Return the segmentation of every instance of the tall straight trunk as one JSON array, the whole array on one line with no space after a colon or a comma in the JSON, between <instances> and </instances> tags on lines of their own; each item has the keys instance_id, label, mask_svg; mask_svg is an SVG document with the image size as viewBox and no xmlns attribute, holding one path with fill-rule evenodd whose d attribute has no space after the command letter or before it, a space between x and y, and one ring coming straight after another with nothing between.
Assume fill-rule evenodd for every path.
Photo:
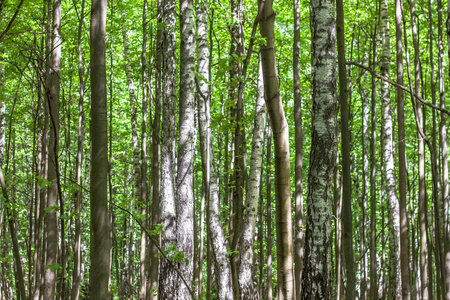
<instances>
[{"instance_id":1,"label":"tall straight trunk","mask_svg":"<svg viewBox=\"0 0 450 300\"><path fill-rule=\"evenodd\" d=\"M176 77L175 73L176 69L175 52L176 1L172 0L167 0L163 2L163 22L164 26L162 36L162 98L163 102L162 109L162 120L163 124L161 133L160 193L162 232L162 247L163 251L167 250L171 244L175 246L176 240L176 231L175 184L174 180L175 176L175 121ZM170 263L165 260L160 260L159 284L158 289L160 299L175 299L176 293L175 289L177 278L176 273Z\"/></svg>"},{"instance_id":2,"label":"tall straight trunk","mask_svg":"<svg viewBox=\"0 0 450 300\"><path fill-rule=\"evenodd\" d=\"M295 288L297 297L300 297L301 293L302 280L303 262L303 247L304 243L303 222L303 139L302 120L300 70L300 0L294 0L294 42L293 49L294 93L294 108L295 130L295 222L294 226L295 230L294 251L295 273Z\"/></svg>"},{"instance_id":3,"label":"tall straight trunk","mask_svg":"<svg viewBox=\"0 0 450 300\"><path fill-rule=\"evenodd\" d=\"M234 299L232 287L231 268L227 253L225 237L222 224L220 217L219 194L218 178L217 177L213 160L213 148L210 124L211 120L210 111L210 88L207 82L210 76L210 59L207 42L206 23L206 16L203 10L198 16L198 38L197 42L198 58L198 67L197 71L200 76L198 93L199 129L202 165L204 179L206 186L208 205L207 217L208 229L208 247L210 247L215 257L215 274L218 287L217 296L219 300L230 299ZM212 275L208 272L208 286ZM210 264L211 254L208 257L208 269ZM207 288L207 300L211 289Z\"/></svg>"},{"instance_id":4,"label":"tall straight trunk","mask_svg":"<svg viewBox=\"0 0 450 300\"><path fill-rule=\"evenodd\" d=\"M346 299L355 299L356 276L353 251L353 229L352 206L352 183L350 165L351 165L350 154L350 143L349 118L348 89L346 63L345 50L344 12L343 4L343 0L336 0L336 26L338 53L339 79L339 97L341 113L341 140L342 170L343 187L342 202L343 242L344 258L347 284L346 289Z\"/></svg>"},{"instance_id":5,"label":"tall straight trunk","mask_svg":"<svg viewBox=\"0 0 450 300\"><path fill-rule=\"evenodd\" d=\"M266 241L267 245L267 295L265 299L272 300L273 295L272 272L272 209L272 201L271 190L272 182L271 173L271 169L272 151L271 153L272 145L272 135L270 125L267 130L268 131L267 136L268 143L267 144L267 154L266 163L267 167L266 180L266 213L267 235Z\"/></svg>"},{"instance_id":6,"label":"tall straight trunk","mask_svg":"<svg viewBox=\"0 0 450 300\"><path fill-rule=\"evenodd\" d=\"M442 160L442 199L444 210L444 217L443 221L444 225L444 250L443 273L445 288L444 292L445 296L444 299L449 300L450 298L450 222L449 213L450 207L449 187L448 178L449 169L448 171L447 142L446 119L445 113L441 113L440 132L440 141ZM444 82L443 69L443 51L442 32L440 32L439 37L439 91L440 107L444 109L445 107ZM447 31L448 55L450 58L450 2L448 2L447 17ZM439 6L438 10L439 14L442 14L442 6L437 5ZM439 30L442 30L442 21L438 26ZM439 4L442 1L438 1Z\"/></svg>"},{"instance_id":7,"label":"tall straight trunk","mask_svg":"<svg viewBox=\"0 0 450 300\"><path fill-rule=\"evenodd\" d=\"M428 300L428 287L427 258L427 211L425 173L425 158L424 137L418 132L418 171L419 195L418 204L419 208L418 215L418 220L420 239L420 267L421 293L422 299ZM401 243L402 257L402 275L403 299L410 299L409 272L409 249L402 246L408 246L408 240L407 221L402 218L407 217L406 205L400 197L401 223ZM416 21L415 6L415 0L410 0L411 23L414 52L414 93L419 96L421 95L420 60L419 44ZM416 116L418 125L423 128L422 104L417 99L416 104ZM400 164L400 178L406 178L402 175L402 167ZM399 156L404 155L404 149L400 149ZM399 131L402 124L399 121ZM408 271L408 275L403 273Z\"/></svg>"},{"instance_id":8,"label":"tall straight trunk","mask_svg":"<svg viewBox=\"0 0 450 300\"><path fill-rule=\"evenodd\" d=\"M337 136L337 100L336 93L335 40L334 1L321 1L313 0L311 14L312 48L312 98L313 102L312 117L312 136L308 182L307 215L305 246L304 276L302 286L302 299L317 299L322 298L327 299L331 297L331 274L332 270L331 257L332 230L331 221L333 174L336 158Z\"/></svg>"},{"instance_id":9,"label":"tall straight trunk","mask_svg":"<svg viewBox=\"0 0 450 300\"><path fill-rule=\"evenodd\" d=\"M46 214L45 218L46 228L47 242L44 299L54 299L54 294L56 290L57 271L55 267L57 263L58 249L58 219L57 215L58 199L58 191L57 172L59 172L57 163L58 159L59 121L60 74L61 54L61 0L55 0L53 4L53 21L52 44L52 53L51 51L52 64L49 75L47 91L50 116L50 126L49 149L48 155L49 161L47 180L51 182L51 186L48 190L47 207L53 207Z\"/></svg>"},{"instance_id":10,"label":"tall straight trunk","mask_svg":"<svg viewBox=\"0 0 450 300\"><path fill-rule=\"evenodd\" d=\"M234 185L232 197L232 210L233 216L231 234L232 234L231 247L232 254L231 257L231 263L233 286L233 293L236 300L240 299L239 274L240 255L238 251L239 239L241 235L243 219L244 180L246 173L244 155L245 151L244 128L242 122L244 115L244 110L243 97L239 90L242 73L242 60L244 49L243 13L244 9L243 0L231 0L231 12L234 21L231 30L231 46L230 53L232 57L230 75L231 85L229 97L232 102L235 103L235 107L232 111L235 126L234 137L234 168L232 178Z\"/></svg>"},{"instance_id":11,"label":"tall straight trunk","mask_svg":"<svg viewBox=\"0 0 450 300\"><path fill-rule=\"evenodd\" d=\"M293 270L293 240L291 210L290 181L290 164L288 126L285 115L278 83L274 44L275 40L274 28L275 14L272 7L272 0L266 0L263 9L259 25L262 37L266 39L266 44L262 44L260 48L264 82L264 92L267 109L269 114L270 122L274 138L275 166L275 187L276 209L277 254L277 277L278 295L277 299L295 299L294 273Z\"/></svg>"},{"instance_id":12,"label":"tall straight trunk","mask_svg":"<svg viewBox=\"0 0 450 300\"><path fill-rule=\"evenodd\" d=\"M83 65L83 57L81 45L82 29L84 18L84 9L85 1L83 0L81 4L81 13L78 28L78 63L79 89L78 120L78 135L77 146L76 169L76 180L78 185L82 187L82 174L83 152L83 148L85 135L83 101L84 103L84 83L83 78L84 74ZM75 243L74 248L74 264L72 278L73 278L72 287L71 299L75 300L79 299L81 275L81 224L82 202L82 198L83 196L81 188L77 188L77 189L73 196L75 200L75 209L76 213L75 224L75 234L74 239Z\"/></svg>"},{"instance_id":13,"label":"tall straight trunk","mask_svg":"<svg viewBox=\"0 0 450 300\"><path fill-rule=\"evenodd\" d=\"M204 193L204 197L202 197L200 211L200 236L199 259L198 286L198 291L197 295L201 300L203 296L203 289L202 285L203 274L202 270L203 266L204 240L204 218L205 202L209 203L209 198L210 182L208 158L205 156L210 152L207 152L209 139L207 139L207 135L209 126L209 102L202 97L209 97L210 89L208 82L210 77L210 66L208 42L207 19L207 11L206 4L202 1L197 0L196 19L197 38L196 42L197 52L197 71L199 78L199 85L197 89L198 108L199 110L198 116L200 125L204 125L204 127L200 126L199 130L202 160L202 170Z\"/></svg>"},{"instance_id":14,"label":"tall straight trunk","mask_svg":"<svg viewBox=\"0 0 450 300\"><path fill-rule=\"evenodd\" d=\"M148 91L147 62L146 54L147 48L147 7L148 5L147 0L144 0L143 7L142 23L143 29L143 36L141 58L142 91L142 114L141 131L140 152L141 163L139 188L140 190L140 198L138 203L140 208L140 213L146 222L143 222L144 227L147 227L148 190L147 179L147 171L148 167L147 158L147 124L148 106L147 89ZM140 257L140 278L141 282L140 295L140 299L146 300L147 296L147 244L148 244L146 231L141 228Z\"/></svg>"},{"instance_id":15,"label":"tall straight trunk","mask_svg":"<svg viewBox=\"0 0 450 300\"><path fill-rule=\"evenodd\" d=\"M390 249L389 270L389 297L392 299L401 299L401 285L400 252L400 227L399 204L396 189L396 181L394 171L393 125L392 123L391 106L389 92L389 84L383 80L381 86L382 114L382 122L383 132L381 141L382 145L386 194L389 206L389 245ZM387 0L380 0L380 6L381 22L382 52L382 59L380 68L380 72L383 77L389 78L390 62L390 47L388 9Z\"/></svg>"},{"instance_id":16,"label":"tall straight trunk","mask_svg":"<svg viewBox=\"0 0 450 300\"><path fill-rule=\"evenodd\" d=\"M91 222L91 239L90 260L91 262L89 282L91 287L89 295L91 299L110 299L109 287L111 238L110 234L111 226L109 216L107 200L108 147L107 126L107 115L106 66L106 51L105 47L106 25L107 0L92 0L91 8L90 42L91 80L91 124L90 128L91 148L90 200Z\"/></svg>"},{"instance_id":17,"label":"tall straight trunk","mask_svg":"<svg viewBox=\"0 0 450 300\"><path fill-rule=\"evenodd\" d=\"M396 88L397 102L398 143L399 171L399 199L400 221L400 247L402 255L400 256L401 260L402 293L403 299L410 299L411 295L410 276L410 271L409 264L410 260L409 249L408 212L406 197L406 179L407 175L406 168L405 128L404 107L404 101L403 90ZM402 25L400 5L400 1L396 0L396 53L397 75L397 82L403 86L403 64ZM421 249L426 248L426 229L421 239ZM419 142L419 153L421 153L423 159L423 154L420 150L423 149L423 142ZM420 82L415 83L418 84L416 92L420 92ZM424 177L423 176L422 188L425 189ZM419 200L419 219L421 209ZM424 223L426 219L426 213L422 216L425 217ZM426 195L424 190L423 196ZM424 269L426 274L426 267ZM422 288L425 287L423 283Z\"/></svg>"},{"instance_id":18,"label":"tall straight trunk","mask_svg":"<svg viewBox=\"0 0 450 300\"><path fill-rule=\"evenodd\" d=\"M158 26L156 38L155 65L155 87L154 110L154 114L152 124L152 136L151 183L152 187L151 220L151 229L154 230L156 225L160 223L160 138L161 101L162 59L162 27ZM157 298L152 291L156 288L158 281L159 267L158 250L155 244L153 242L150 247L149 278L147 289L147 294L150 300L158 299ZM158 0L157 5L157 24L162 25L162 0ZM160 243L160 236L156 234L155 239L156 243Z\"/></svg>"},{"instance_id":19,"label":"tall straight trunk","mask_svg":"<svg viewBox=\"0 0 450 300\"><path fill-rule=\"evenodd\" d=\"M432 105L436 105L436 89L435 72L433 48L433 34L434 26L433 22L429 22L429 49L430 53L429 60L431 70L430 71L430 85L432 101ZM435 155L432 170L433 194L433 203L439 203L439 193L438 189L439 175L438 167L439 163L438 155ZM428 276L430 284L428 291L428 298L433 299L433 266L431 257L431 253L433 253L431 240L432 234L427 239L427 243L428 253L430 253L430 257L428 259ZM432 109L432 152L436 154L438 153L437 142L437 136L438 132L436 118L437 112ZM438 13L438 40L439 58L442 54L442 9ZM433 20L432 1L428 1L428 14L429 20ZM428 212L428 224L432 223L432 219L430 219L432 212ZM417 269L413 267L413 279L417 280L417 276L415 276ZM438 8L443 6L440 0L438 2ZM419 295L417 295L416 299L419 299ZM416 287L416 292L417 294L418 289ZM439 75L443 73L443 69ZM443 61L439 60L437 61L441 62Z\"/></svg>"},{"instance_id":20,"label":"tall straight trunk","mask_svg":"<svg viewBox=\"0 0 450 300\"><path fill-rule=\"evenodd\" d=\"M341 221L342 217L342 201L341 178L339 175L339 156L336 156L335 166L333 172L333 201L334 205L333 210L336 216L335 221L335 236L334 243L335 247L334 249L335 259L334 268L335 266L336 288L336 299L339 300L343 297L343 293L344 287L342 272L343 268L342 266L343 262L342 247L342 225Z\"/></svg>"},{"instance_id":21,"label":"tall straight trunk","mask_svg":"<svg viewBox=\"0 0 450 300\"><path fill-rule=\"evenodd\" d=\"M264 142L263 137L265 118L264 88L261 62L259 62L258 75L257 97L255 103L254 122L250 168L250 174L247 182L246 199L245 215L239 249L241 258L239 273L239 282L241 295L241 299L255 299L259 298L258 291L254 285L254 273L253 262L255 231L256 225L258 202L260 192L260 188L262 168L263 144Z\"/></svg>"},{"instance_id":22,"label":"tall straight trunk","mask_svg":"<svg viewBox=\"0 0 450 300\"><path fill-rule=\"evenodd\" d=\"M377 265L377 259L376 226L377 222L376 217L376 203L377 205L376 197L376 138L377 134L376 121L377 117L376 112L376 80L374 75L372 75L371 80L371 127L370 150L370 208L371 212L370 223L371 233L370 256L370 294L369 298L372 300L378 300L378 288ZM377 64L377 41L378 35L376 29L373 36L372 53L372 70Z\"/></svg>"},{"instance_id":23,"label":"tall straight trunk","mask_svg":"<svg viewBox=\"0 0 450 300\"><path fill-rule=\"evenodd\" d=\"M187 285L179 278L177 289L177 299L190 299L190 294L189 290L192 289L194 257L194 194L193 187L194 171L193 164L197 133L195 126L194 96L195 88L194 82L195 76L194 12L193 7L193 0L181 0L180 5L180 83L179 108L179 125L178 129L179 133L178 145L177 190L177 200L176 211L177 215L176 230L177 250L183 252L186 262L182 261L179 266L179 271L186 281Z\"/></svg>"}]
</instances>

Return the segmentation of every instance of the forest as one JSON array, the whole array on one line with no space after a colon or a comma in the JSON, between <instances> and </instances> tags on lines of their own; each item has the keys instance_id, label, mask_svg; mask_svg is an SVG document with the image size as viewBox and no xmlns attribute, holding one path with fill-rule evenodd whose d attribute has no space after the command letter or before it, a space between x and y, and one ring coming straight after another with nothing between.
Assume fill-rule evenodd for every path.
<instances>
[{"instance_id":1,"label":"forest","mask_svg":"<svg viewBox=\"0 0 450 300\"><path fill-rule=\"evenodd\" d=\"M449 111L444 104L450 89L450 1L434 0L309 0L0 0L0 300L13 299L162 299L281 299L362 299L450 300L450 205L448 178L447 130Z\"/></svg>"}]
</instances>

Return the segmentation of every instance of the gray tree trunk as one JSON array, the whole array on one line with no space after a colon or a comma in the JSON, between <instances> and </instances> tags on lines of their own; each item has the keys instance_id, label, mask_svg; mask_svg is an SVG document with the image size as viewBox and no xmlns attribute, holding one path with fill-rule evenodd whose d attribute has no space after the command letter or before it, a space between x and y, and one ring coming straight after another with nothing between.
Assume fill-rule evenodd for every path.
<instances>
[{"instance_id":1,"label":"gray tree trunk","mask_svg":"<svg viewBox=\"0 0 450 300\"><path fill-rule=\"evenodd\" d=\"M197 71L199 79L199 85L197 88L198 110L200 143L202 159L202 175L204 190L204 198L202 196L200 216L200 236L199 257L198 288L197 297L202 300L203 294L203 289L202 282L203 274L202 270L204 250L204 218L205 202L208 203L209 201L210 180L208 160L206 157L209 147L207 135L210 122L209 121L209 96L210 90L208 82L210 78L210 66L208 42L207 21L207 13L206 4L202 1L196 0L196 20L197 38L196 42L197 52Z\"/></svg>"},{"instance_id":2,"label":"gray tree trunk","mask_svg":"<svg viewBox=\"0 0 450 300\"><path fill-rule=\"evenodd\" d=\"M389 270L389 297L392 299L401 299L401 288L400 249L400 230L399 207L399 202L396 190L396 181L394 171L394 157L393 134L393 126L392 121L389 91L389 84L383 80L381 85L382 115L382 125L383 129L382 140L382 151L383 155L384 171L386 194L389 206L389 245L390 249ZM381 0L380 4L381 18L382 58L380 72L382 76L389 78L390 62L390 48L388 8L386 0Z\"/></svg>"},{"instance_id":3,"label":"gray tree trunk","mask_svg":"<svg viewBox=\"0 0 450 300\"><path fill-rule=\"evenodd\" d=\"M332 270L331 257L332 233L331 218L333 174L336 159L337 139L336 133L337 125L336 69L335 64L336 59L334 13L334 1L321 1L315 0L311 2L312 6L311 16L312 44L312 98L313 102L312 137L308 183L306 235L305 244L304 273L302 288L302 299L329 299L331 295L331 274Z\"/></svg>"},{"instance_id":4,"label":"gray tree trunk","mask_svg":"<svg viewBox=\"0 0 450 300\"><path fill-rule=\"evenodd\" d=\"M263 137L265 118L264 87L262 75L262 66L259 62L258 75L258 86L257 97L255 103L254 122L251 157L250 164L250 174L247 182L245 216L242 231L239 250L241 259L239 271L239 283L241 295L241 299L258 299L258 290L254 287L254 270L253 265L254 244L258 202L260 192L260 188L262 168L263 144L264 142Z\"/></svg>"},{"instance_id":5,"label":"gray tree trunk","mask_svg":"<svg viewBox=\"0 0 450 300\"><path fill-rule=\"evenodd\" d=\"M163 2L163 21L164 27L162 35L162 99L163 103L162 108L162 124L161 135L160 192L162 232L162 247L163 251L167 250L172 245L176 245L176 229L175 186L175 123L176 77L175 45L176 41L175 31L176 21L176 1L172 0L167 0ZM160 299L175 299L177 294L176 291L177 275L171 264L165 260L160 260L159 284L158 289Z\"/></svg>"},{"instance_id":6,"label":"gray tree trunk","mask_svg":"<svg viewBox=\"0 0 450 300\"><path fill-rule=\"evenodd\" d=\"M111 228L107 200L107 188L108 158L107 145L108 141L107 132L107 108L106 71L106 51L105 47L106 25L107 0L92 0L90 35L90 42L91 46L90 51L91 71L91 124L90 128L91 148L90 200L91 220L91 240L90 259L91 263L89 280L91 289L89 295L91 299L110 299L109 287L111 238L110 233Z\"/></svg>"},{"instance_id":7,"label":"gray tree trunk","mask_svg":"<svg viewBox=\"0 0 450 300\"><path fill-rule=\"evenodd\" d=\"M188 289L192 289L194 257L194 193L193 188L194 170L193 165L197 131L195 127L194 96L195 87L194 83L195 75L194 15L193 6L193 0L181 0L180 5L180 76L179 117L178 161L177 174L177 204L176 208L177 216L177 228L176 232L177 246L177 250L183 252L186 262L182 261L179 265L179 271L189 286L188 288L179 278L176 299L185 300L192 298L191 297Z\"/></svg>"}]
</instances>

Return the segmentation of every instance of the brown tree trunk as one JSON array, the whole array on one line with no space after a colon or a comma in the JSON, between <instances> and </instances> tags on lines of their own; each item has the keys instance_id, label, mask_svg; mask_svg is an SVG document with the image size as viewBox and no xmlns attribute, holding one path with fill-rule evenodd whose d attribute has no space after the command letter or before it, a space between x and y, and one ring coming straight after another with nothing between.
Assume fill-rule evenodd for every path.
<instances>
[{"instance_id":1,"label":"brown tree trunk","mask_svg":"<svg viewBox=\"0 0 450 300\"><path fill-rule=\"evenodd\" d=\"M111 240L110 234L111 226L109 216L107 200L107 186L108 158L107 145L108 141L107 132L107 109L106 104L107 100L106 81L106 55L105 50L106 22L107 0L92 0L90 35L91 50L90 48L91 74L91 124L90 128L91 148L90 201L91 219L91 240L90 259L91 263L90 272L90 285L91 287L89 295L91 299L110 299L110 294L109 289Z\"/></svg>"},{"instance_id":2,"label":"brown tree trunk","mask_svg":"<svg viewBox=\"0 0 450 300\"><path fill-rule=\"evenodd\" d=\"M276 213L277 249L277 270L278 299L295 299L294 273L293 270L293 241L291 211L290 186L290 161L289 148L288 125L285 116L278 84L274 44L275 40L274 29L275 14L273 10L271 0L266 0L262 12L260 23L260 32L262 37L266 39L266 44L261 44L261 58L263 70L265 99L274 138L275 166L275 183Z\"/></svg>"}]
</instances>

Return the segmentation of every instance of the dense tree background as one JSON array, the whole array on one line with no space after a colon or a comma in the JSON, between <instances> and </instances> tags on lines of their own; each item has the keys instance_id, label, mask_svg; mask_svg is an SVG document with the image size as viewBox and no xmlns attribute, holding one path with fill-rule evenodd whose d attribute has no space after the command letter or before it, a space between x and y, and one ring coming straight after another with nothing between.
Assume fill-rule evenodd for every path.
<instances>
[{"instance_id":1,"label":"dense tree background","mask_svg":"<svg viewBox=\"0 0 450 300\"><path fill-rule=\"evenodd\" d=\"M450 39L450 4L441 0L326 1L184 0L64 0L0 0L0 281L0 299L93 299L94 295L116 299L309 299L320 296L330 299L450 299L450 243L447 141ZM94 4L106 7L106 21L93 9ZM106 22L105 33L92 31L101 21ZM93 159L100 154L101 166Z\"/></svg>"}]
</instances>

